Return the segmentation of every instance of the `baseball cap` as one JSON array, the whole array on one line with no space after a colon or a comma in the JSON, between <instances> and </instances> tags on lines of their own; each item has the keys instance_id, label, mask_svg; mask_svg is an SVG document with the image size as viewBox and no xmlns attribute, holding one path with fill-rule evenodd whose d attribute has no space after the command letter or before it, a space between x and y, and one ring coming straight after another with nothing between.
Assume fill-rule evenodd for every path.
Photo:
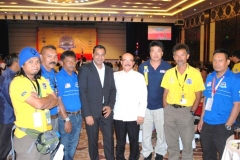
<instances>
[{"instance_id":1,"label":"baseball cap","mask_svg":"<svg viewBox=\"0 0 240 160\"><path fill-rule=\"evenodd\" d=\"M19 54L19 64L21 68L25 62L29 59L35 57L41 58L40 57L40 56L37 50L31 47L26 47L22 49Z\"/></svg>"}]
</instances>

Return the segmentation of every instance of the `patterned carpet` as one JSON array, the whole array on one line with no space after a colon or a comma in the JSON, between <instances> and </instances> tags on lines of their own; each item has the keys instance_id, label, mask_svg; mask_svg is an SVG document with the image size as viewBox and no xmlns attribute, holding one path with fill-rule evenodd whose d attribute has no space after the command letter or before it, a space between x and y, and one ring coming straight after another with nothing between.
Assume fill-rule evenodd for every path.
<instances>
[{"instance_id":1,"label":"patterned carpet","mask_svg":"<svg viewBox=\"0 0 240 160\"><path fill-rule=\"evenodd\" d=\"M86 130L84 124L83 127L82 132L80 137L79 142L75 155L74 160L88 160L90 159L88 153L88 146ZM197 141L196 144L196 149L194 149L194 160L202 160L202 149L199 141ZM102 136L100 131L99 141L98 146L99 146L99 150L100 160L105 160L104 153L103 154L103 149ZM129 146L130 145L126 144L125 158L128 158L129 154ZM156 141L156 133L153 132L152 142L153 144L154 145ZM165 155L164 160L168 160L168 155ZM143 160L142 154L139 159L139 160ZM140 144L140 150L141 148L141 142ZM153 157L152 159L154 159Z\"/></svg>"}]
</instances>

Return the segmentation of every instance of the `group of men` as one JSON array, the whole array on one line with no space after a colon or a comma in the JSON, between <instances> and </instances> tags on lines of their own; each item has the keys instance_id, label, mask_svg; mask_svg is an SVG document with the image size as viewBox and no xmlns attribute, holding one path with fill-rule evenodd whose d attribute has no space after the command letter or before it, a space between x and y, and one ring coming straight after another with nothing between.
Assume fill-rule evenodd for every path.
<instances>
[{"instance_id":1,"label":"group of men","mask_svg":"<svg viewBox=\"0 0 240 160\"><path fill-rule=\"evenodd\" d=\"M4 109L0 111L1 124L0 129L0 159L5 159L11 148L11 144L2 142L10 142L11 127L15 124L14 147L18 159L53 159L55 152L50 155L41 155L35 147L31 147L34 140L26 133L21 128L30 128L40 131L53 130L60 133L61 142L64 146L64 160L73 160L82 126L82 115L85 121L88 140L88 148L90 160L99 160L98 145L98 139L99 127L103 135L104 153L107 160L125 160L124 154L126 141L126 135L128 135L130 144L130 151L129 160L139 160L140 153L138 140L140 125L142 125L142 148L141 153L145 160L151 160L154 152L155 160L162 160L168 150L170 160L179 160L179 136L183 142L182 159L187 160L193 160L192 142L194 138L194 115L204 91L204 104L198 128L201 133L201 138L204 160L217 159L217 152L222 156L226 140L233 132L233 124L239 112L240 98L240 86L237 82L237 77L228 69L229 59L227 50L216 50L213 55L213 67L215 71L208 76L204 85L200 72L187 63L190 53L188 46L184 44L176 44L173 48L173 57L177 65L173 68L166 62L162 60L164 45L158 41L154 41L149 44L150 58L139 66L139 72L133 70L134 62L134 56L128 52L122 55L121 64L124 70L113 73L113 69L103 63L106 55L106 48L100 44L93 48L93 61L79 68L78 75L74 73L76 62L76 54L72 51L64 51L59 58L63 69L56 74L53 70L58 60L56 48L52 45L44 46L39 54L34 48L27 47L22 50L19 55L11 54L6 57L7 70L0 79L1 86L0 91L0 103L4 105ZM157 135L156 146L152 147L152 132L155 127ZM116 157L114 153L114 144L113 135L115 130L116 136ZM20 70L19 74L14 74Z\"/></svg>"}]
</instances>

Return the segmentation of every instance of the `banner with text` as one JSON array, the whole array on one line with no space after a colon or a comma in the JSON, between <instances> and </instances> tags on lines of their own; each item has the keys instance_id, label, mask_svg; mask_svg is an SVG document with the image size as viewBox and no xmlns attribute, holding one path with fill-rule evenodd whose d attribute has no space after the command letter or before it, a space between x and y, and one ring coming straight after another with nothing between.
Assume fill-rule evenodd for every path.
<instances>
[{"instance_id":1,"label":"banner with text","mask_svg":"<svg viewBox=\"0 0 240 160\"><path fill-rule=\"evenodd\" d=\"M40 28L42 27L38 28L37 41L37 49L40 51L43 46L49 45L53 45L57 48L57 52L59 55L63 52L67 50L71 50L75 52L78 59L82 55L88 59L88 60L92 59L92 51L93 47L97 44L97 33L96 28L85 29L79 28Z\"/></svg>"}]
</instances>

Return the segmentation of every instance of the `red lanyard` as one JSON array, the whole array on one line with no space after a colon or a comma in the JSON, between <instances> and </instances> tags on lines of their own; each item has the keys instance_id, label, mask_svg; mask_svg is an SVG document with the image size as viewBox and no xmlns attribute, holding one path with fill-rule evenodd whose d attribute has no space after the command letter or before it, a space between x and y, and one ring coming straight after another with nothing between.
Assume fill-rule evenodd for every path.
<instances>
[{"instance_id":1,"label":"red lanyard","mask_svg":"<svg viewBox=\"0 0 240 160\"><path fill-rule=\"evenodd\" d=\"M213 79L212 84L212 97L213 97L217 90L217 89L224 78L224 75L219 81L217 85L215 86L217 87L214 87L215 85L216 78Z\"/></svg>"}]
</instances>

